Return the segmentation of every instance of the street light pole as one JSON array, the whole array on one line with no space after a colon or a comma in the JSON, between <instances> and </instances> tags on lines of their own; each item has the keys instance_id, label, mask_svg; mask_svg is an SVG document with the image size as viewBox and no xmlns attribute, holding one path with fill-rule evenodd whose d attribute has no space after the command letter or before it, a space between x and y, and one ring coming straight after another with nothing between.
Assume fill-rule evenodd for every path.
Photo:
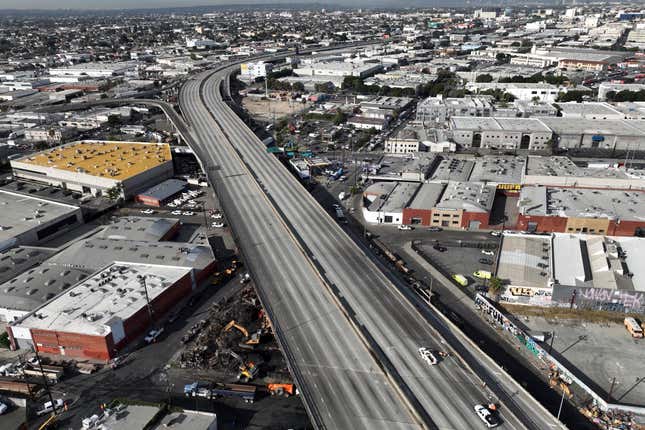
<instances>
[{"instance_id":1,"label":"street light pole","mask_svg":"<svg viewBox=\"0 0 645 430\"><path fill-rule=\"evenodd\" d=\"M563 406L565 394L565 392L566 391L562 390L562 395L561 400L558 411L557 418L558 422L560 419L560 417Z\"/></svg>"},{"instance_id":2,"label":"street light pole","mask_svg":"<svg viewBox=\"0 0 645 430\"><path fill-rule=\"evenodd\" d=\"M153 311L150 303L146 282L146 276L144 275L137 275L137 278L140 284L144 289L147 306L148 314L149 314L150 324L153 325Z\"/></svg>"}]
</instances>

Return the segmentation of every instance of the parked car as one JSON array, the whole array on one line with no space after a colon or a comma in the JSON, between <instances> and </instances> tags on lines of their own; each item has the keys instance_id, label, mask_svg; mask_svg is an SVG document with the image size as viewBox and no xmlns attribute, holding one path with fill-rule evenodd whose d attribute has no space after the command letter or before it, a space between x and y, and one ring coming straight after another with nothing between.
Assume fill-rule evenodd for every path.
<instances>
[{"instance_id":1,"label":"parked car","mask_svg":"<svg viewBox=\"0 0 645 430\"><path fill-rule=\"evenodd\" d=\"M223 217L223 215L219 212L217 212L213 214L212 213L211 218L218 219L222 219Z\"/></svg>"},{"instance_id":2,"label":"parked car","mask_svg":"<svg viewBox=\"0 0 645 430\"><path fill-rule=\"evenodd\" d=\"M144 209L140 211L142 214L146 214L150 215L155 213L155 211L151 209Z\"/></svg>"},{"instance_id":3,"label":"parked car","mask_svg":"<svg viewBox=\"0 0 645 430\"><path fill-rule=\"evenodd\" d=\"M192 211L184 211L183 210L182 215L187 216L193 216L196 214Z\"/></svg>"},{"instance_id":4,"label":"parked car","mask_svg":"<svg viewBox=\"0 0 645 430\"><path fill-rule=\"evenodd\" d=\"M427 229L429 230L427 231L434 232L441 232L443 229L440 227L431 227Z\"/></svg>"},{"instance_id":5,"label":"parked car","mask_svg":"<svg viewBox=\"0 0 645 430\"><path fill-rule=\"evenodd\" d=\"M163 327L158 329L154 329L150 330L144 340L147 344L154 343L164 331Z\"/></svg>"},{"instance_id":6,"label":"parked car","mask_svg":"<svg viewBox=\"0 0 645 430\"><path fill-rule=\"evenodd\" d=\"M487 265L492 265L494 263L492 259L486 258L480 258L479 261L479 263Z\"/></svg>"},{"instance_id":7,"label":"parked car","mask_svg":"<svg viewBox=\"0 0 645 430\"><path fill-rule=\"evenodd\" d=\"M182 211L180 210L175 210L171 212L171 214L177 216L182 215Z\"/></svg>"},{"instance_id":8,"label":"parked car","mask_svg":"<svg viewBox=\"0 0 645 430\"><path fill-rule=\"evenodd\" d=\"M214 222L210 225L213 227L217 228L221 228L225 227L225 224L222 222Z\"/></svg>"},{"instance_id":9,"label":"parked car","mask_svg":"<svg viewBox=\"0 0 645 430\"><path fill-rule=\"evenodd\" d=\"M502 233L499 231L492 231L491 230L490 235L496 237L500 237Z\"/></svg>"},{"instance_id":10,"label":"parked car","mask_svg":"<svg viewBox=\"0 0 645 430\"><path fill-rule=\"evenodd\" d=\"M0 415L4 414L8 409L8 405L2 402L0 402Z\"/></svg>"},{"instance_id":11,"label":"parked car","mask_svg":"<svg viewBox=\"0 0 645 430\"><path fill-rule=\"evenodd\" d=\"M447 248L438 244L434 244L432 248L440 252L444 252L447 251Z\"/></svg>"},{"instance_id":12,"label":"parked car","mask_svg":"<svg viewBox=\"0 0 645 430\"><path fill-rule=\"evenodd\" d=\"M398 230L407 231L413 230L413 227L412 227L408 225L399 225L398 228Z\"/></svg>"},{"instance_id":13,"label":"parked car","mask_svg":"<svg viewBox=\"0 0 645 430\"><path fill-rule=\"evenodd\" d=\"M484 250L481 251L482 254L490 256L494 256L495 254L495 252L493 251L484 249Z\"/></svg>"}]
</instances>

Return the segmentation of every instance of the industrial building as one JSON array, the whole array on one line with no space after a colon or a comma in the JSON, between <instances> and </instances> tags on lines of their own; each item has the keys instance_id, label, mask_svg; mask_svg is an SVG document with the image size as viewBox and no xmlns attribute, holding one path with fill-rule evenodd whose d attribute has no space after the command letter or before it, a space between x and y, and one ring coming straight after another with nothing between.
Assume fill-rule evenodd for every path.
<instances>
[{"instance_id":1,"label":"industrial building","mask_svg":"<svg viewBox=\"0 0 645 430\"><path fill-rule=\"evenodd\" d=\"M35 245L50 239L83 223L81 211L79 207L51 201L31 196L0 190L0 210L2 214L0 218L0 251L20 245Z\"/></svg>"},{"instance_id":2,"label":"industrial building","mask_svg":"<svg viewBox=\"0 0 645 430\"><path fill-rule=\"evenodd\" d=\"M154 186L139 194L135 197L135 201L150 206L158 207L162 206L180 193L186 189L187 185L186 181L175 179L169 179Z\"/></svg>"},{"instance_id":3,"label":"industrial building","mask_svg":"<svg viewBox=\"0 0 645 430\"><path fill-rule=\"evenodd\" d=\"M624 119L624 114L617 110L607 103L589 102L578 103L574 102L567 103L559 103L558 105L562 118L586 119L599 120L619 120Z\"/></svg>"},{"instance_id":4,"label":"industrial building","mask_svg":"<svg viewBox=\"0 0 645 430\"><path fill-rule=\"evenodd\" d=\"M519 213L517 229L532 232L558 232L594 234L616 236L645 236L645 192L633 190L632 191L607 189L602 190L582 188L561 188L537 186L535 187L523 187L520 192L519 207Z\"/></svg>"},{"instance_id":5,"label":"industrial building","mask_svg":"<svg viewBox=\"0 0 645 430\"><path fill-rule=\"evenodd\" d=\"M382 65L375 63L358 64L347 62L333 61L335 62L320 62L301 65L301 67L294 69L293 72L299 76L330 76L343 77L350 76L364 78L372 75L382 70Z\"/></svg>"},{"instance_id":6,"label":"industrial building","mask_svg":"<svg viewBox=\"0 0 645 430\"><path fill-rule=\"evenodd\" d=\"M90 277L78 283L7 327L11 342L21 348L35 347L40 353L54 354L76 359L89 359L107 361L128 343L140 336L180 300L190 294L195 285L190 275L190 269L184 267L123 263L114 263Z\"/></svg>"},{"instance_id":7,"label":"industrial building","mask_svg":"<svg viewBox=\"0 0 645 430\"><path fill-rule=\"evenodd\" d=\"M240 64L240 77L244 79L249 79L253 80L260 77L266 77L272 70L272 63L266 63L262 61L256 62L248 62Z\"/></svg>"},{"instance_id":8,"label":"industrial building","mask_svg":"<svg viewBox=\"0 0 645 430\"><path fill-rule=\"evenodd\" d=\"M603 150L607 151L622 150L645 150L645 120L620 120L580 118L548 117L539 120L555 134L555 146L562 149Z\"/></svg>"},{"instance_id":9,"label":"industrial building","mask_svg":"<svg viewBox=\"0 0 645 430\"><path fill-rule=\"evenodd\" d=\"M636 92L640 91L645 90L645 84L626 84L606 82L602 82L598 87L598 100L603 101L607 100L607 94L611 92L616 93L623 91L627 91Z\"/></svg>"},{"instance_id":10,"label":"industrial building","mask_svg":"<svg viewBox=\"0 0 645 430\"><path fill-rule=\"evenodd\" d=\"M416 202L414 200L403 212L403 223L408 224L417 224L441 227L475 230L488 227L497 187L483 183L449 181L439 198L433 205L429 206L432 198L438 194L438 184L424 184L420 190L424 191ZM426 207L414 207L415 203L420 203ZM427 191L422 189L427 187Z\"/></svg>"},{"instance_id":11,"label":"industrial building","mask_svg":"<svg viewBox=\"0 0 645 430\"><path fill-rule=\"evenodd\" d=\"M137 67L137 62L108 62L106 63L82 63L72 66L67 67L51 68L49 70L49 75L53 81L56 81L56 77L66 77L107 78L117 76L122 76L130 72L134 72Z\"/></svg>"},{"instance_id":12,"label":"industrial building","mask_svg":"<svg viewBox=\"0 0 645 430\"><path fill-rule=\"evenodd\" d=\"M504 118L482 117L451 117L450 122L450 128L454 142L467 148L508 149L523 149L533 151L550 151L552 147L553 132L541 119L533 118Z\"/></svg>"},{"instance_id":13,"label":"industrial building","mask_svg":"<svg viewBox=\"0 0 645 430\"><path fill-rule=\"evenodd\" d=\"M417 183L401 182L378 182L364 189L363 196L363 217L366 222L377 224L385 224L402 225L403 211L421 185Z\"/></svg>"},{"instance_id":14,"label":"industrial building","mask_svg":"<svg viewBox=\"0 0 645 430\"><path fill-rule=\"evenodd\" d=\"M526 167L522 176L521 183L526 186L537 185L559 187L573 187L601 189L605 188L622 189L628 190L633 189L645 189L645 171L628 165L622 165L606 160L587 161L584 165L575 164L570 158L562 156L540 156L532 155L527 158Z\"/></svg>"},{"instance_id":15,"label":"industrial building","mask_svg":"<svg viewBox=\"0 0 645 430\"><path fill-rule=\"evenodd\" d=\"M517 99L527 101L531 101L535 99L544 102L551 103L555 102L560 92L567 92L567 87L560 87L546 83L487 83L467 82L466 89L472 92L477 93L485 92L491 90L499 90L511 94Z\"/></svg>"},{"instance_id":16,"label":"industrial building","mask_svg":"<svg viewBox=\"0 0 645 430\"><path fill-rule=\"evenodd\" d=\"M645 259L645 239L632 237L613 237L578 234L556 233L551 236L504 234L499 260L497 275L506 285L499 299L504 302L536 306L555 306L618 312L645 313L645 271L641 262Z\"/></svg>"},{"instance_id":17,"label":"industrial building","mask_svg":"<svg viewBox=\"0 0 645 430\"><path fill-rule=\"evenodd\" d=\"M429 97L418 103L416 115L416 121L423 123L443 123L454 116L488 117L493 115L495 109L492 103L493 96L480 96L476 97L470 96L466 96L462 98L444 98L440 95L433 97Z\"/></svg>"},{"instance_id":18,"label":"industrial building","mask_svg":"<svg viewBox=\"0 0 645 430\"><path fill-rule=\"evenodd\" d=\"M11 161L14 176L25 179L97 196L101 195L112 189L117 189L124 198L128 198L172 176L173 172L172 156L169 145L144 143L93 141L79 141L47 150Z\"/></svg>"},{"instance_id":19,"label":"industrial building","mask_svg":"<svg viewBox=\"0 0 645 430\"><path fill-rule=\"evenodd\" d=\"M376 163L365 167L364 171L361 175L362 180L387 181L424 182L429 176L436 166L441 160L437 155L429 153L419 153L400 155L385 155Z\"/></svg>"}]
</instances>

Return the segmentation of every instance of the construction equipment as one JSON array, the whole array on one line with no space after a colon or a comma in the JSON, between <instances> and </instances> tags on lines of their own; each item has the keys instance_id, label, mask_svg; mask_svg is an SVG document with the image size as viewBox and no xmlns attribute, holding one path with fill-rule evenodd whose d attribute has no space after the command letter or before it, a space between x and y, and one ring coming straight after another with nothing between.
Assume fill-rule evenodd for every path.
<instances>
[{"instance_id":1,"label":"construction equipment","mask_svg":"<svg viewBox=\"0 0 645 430\"><path fill-rule=\"evenodd\" d=\"M39 428L38 426L38 430L43 430L54 427L56 423L57 419L57 415L56 414L52 414Z\"/></svg>"},{"instance_id":2,"label":"construction equipment","mask_svg":"<svg viewBox=\"0 0 645 430\"><path fill-rule=\"evenodd\" d=\"M259 365L252 362L243 363L239 367L240 372L237 377L238 380L244 382L248 382L255 378L259 372Z\"/></svg>"},{"instance_id":3,"label":"construction equipment","mask_svg":"<svg viewBox=\"0 0 645 430\"><path fill-rule=\"evenodd\" d=\"M282 396L287 397L298 394L298 390L296 388L294 384L288 383L268 383L267 387L269 391L272 396Z\"/></svg>"},{"instance_id":4,"label":"construction equipment","mask_svg":"<svg viewBox=\"0 0 645 430\"><path fill-rule=\"evenodd\" d=\"M224 327L223 332L228 332L231 328L235 328L241 332L244 336L246 340L245 340L244 344L249 345L256 345L260 343L262 333L261 329L249 336L248 330L244 327L238 324L235 320L232 320Z\"/></svg>"}]
</instances>

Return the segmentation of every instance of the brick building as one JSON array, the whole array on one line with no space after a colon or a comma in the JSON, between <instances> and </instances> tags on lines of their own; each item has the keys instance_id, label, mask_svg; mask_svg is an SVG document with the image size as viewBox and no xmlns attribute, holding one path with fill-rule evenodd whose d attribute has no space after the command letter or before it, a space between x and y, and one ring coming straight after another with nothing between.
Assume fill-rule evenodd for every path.
<instances>
[{"instance_id":1,"label":"brick building","mask_svg":"<svg viewBox=\"0 0 645 430\"><path fill-rule=\"evenodd\" d=\"M533 232L551 232L596 234L614 236L632 236L645 234L645 193L641 191L626 190L542 187L523 187L520 194L517 229Z\"/></svg>"},{"instance_id":2,"label":"brick building","mask_svg":"<svg viewBox=\"0 0 645 430\"><path fill-rule=\"evenodd\" d=\"M72 287L6 328L13 346L27 348L33 346L41 353L62 355L68 358L107 361L126 345L146 332L152 324L180 300L190 294L196 283L190 268L182 267L124 263L114 263ZM140 279L144 279L153 314L153 322L148 312L144 282Z\"/></svg>"}]
</instances>

